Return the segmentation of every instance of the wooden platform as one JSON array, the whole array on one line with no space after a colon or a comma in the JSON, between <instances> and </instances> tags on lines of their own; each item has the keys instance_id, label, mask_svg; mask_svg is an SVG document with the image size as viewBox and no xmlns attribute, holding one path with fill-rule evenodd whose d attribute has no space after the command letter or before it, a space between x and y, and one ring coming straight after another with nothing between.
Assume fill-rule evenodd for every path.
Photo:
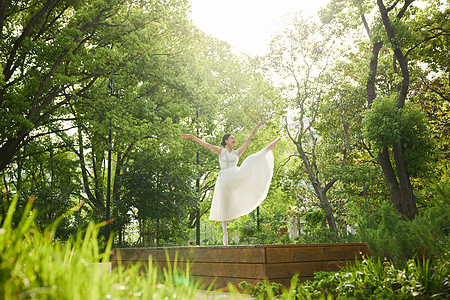
<instances>
[{"instance_id":1,"label":"wooden platform","mask_svg":"<svg viewBox=\"0 0 450 300\"><path fill-rule=\"evenodd\" d=\"M162 268L167 266L168 260L172 266L177 253L177 265L184 270L189 261L190 273L194 278L201 280L205 287L214 282L214 288L223 288L230 282L236 286L243 281L255 284L266 279L272 282L277 282L289 287L291 278L297 273L301 281L313 278L315 271L336 271L348 262L362 259L362 255L370 252L364 243L344 243L342 244L319 244L285 245L223 246L173 247L139 248L128 248L114 249L112 260L113 267L117 265L119 256L124 266L140 261L146 263L149 256Z\"/></svg>"}]
</instances>

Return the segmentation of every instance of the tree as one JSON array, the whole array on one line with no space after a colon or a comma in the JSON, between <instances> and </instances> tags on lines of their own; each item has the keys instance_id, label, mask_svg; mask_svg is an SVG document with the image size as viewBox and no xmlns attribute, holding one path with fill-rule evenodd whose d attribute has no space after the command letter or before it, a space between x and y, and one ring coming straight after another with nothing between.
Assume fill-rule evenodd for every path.
<instances>
[{"instance_id":1,"label":"tree","mask_svg":"<svg viewBox=\"0 0 450 300\"><path fill-rule=\"evenodd\" d=\"M77 105L95 110L88 94L99 80L106 78L145 56L170 55L175 50L165 47L165 41L170 40L174 45L182 34L186 7L179 1L142 1L104 0L67 2L63 1L47 0L37 1L1 2L0 25L1 38L0 45L1 66L0 95L1 124L0 143L0 170L4 170L15 158L18 151L31 141L41 136L68 130L74 119L69 116L69 108Z\"/></svg>"},{"instance_id":2,"label":"tree","mask_svg":"<svg viewBox=\"0 0 450 300\"><path fill-rule=\"evenodd\" d=\"M140 244L150 246L159 245L160 241L170 244L179 244L186 236L185 232L187 225L185 221L189 208L195 205L196 199L192 184L194 174L189 166L180 164L182 152L180 147L175 147L157 141L153 141L140 144L125 167L123 178L124 195L122 199L127 208L126 212L134 212L133 217L140 223Z\"/></svg>"},{"instance_id":3,"label":"tree","mask_svg":"<svg viewBox=\"0 0 450 300\"><path fill-rule=\"evenodd\" d=\"M411 58L428 47L431 43L438 44L442 49L446 48L445 37L448 33L448 23L444 18L441 22L428 18L437 15L442 15L434 2L422 9L412 5L414 1L409 0L403 1L378 1L360 1L349 3L345 1L332 1L322 15L322 21L329 21L335 11L337 19L341 18L347 23L349 14L355 18L349 21L355 24L356 18L360 19L370 39L372 46L372 54L366 87L367 104L370 109L377 96L382 98L391 97L396 99L396 111L392 111L393 117L399 120L410 93L410 80ZM417 213L417 207L405 154L405 139L398 136L376 153L377 160L383 171L384 176L389 189L392 201L397 212L409 219L413 219ZM370 12L375 4L376 9L374 21L370 25L365 15ZM391 56L391 65L384 64L385 69L381 73L379 62L383 63L382 59L386 59L385 54ZM382 77L391 78L383 83ZM339 10L345 11L346 17L341 14ZM433 57L428 57L429 61L434 61ZM396 128L395 132L401 132L400 128ZM420 15L419 22L415 17ZM385 130L379 133L388 134ZM400 127L400 121L396 124Z\"/></svg>"},{"instance_id":4,"label":"tree","mask_svg":"<svg viewBox=\"0 0 450 300\"><path fill-rule=\"evenodd\" d=\"M109 147L115 155L113 173L113 199L118 204L120 197L120 170L138 141L165 136L173 127L171 120L184 112L171 104L186 92L177 81L182 70L177 56L183 51L190 36L185 4L177 1L93 1L65 2L48 0L44 2L24 1L6 4L1 24L2 39L0 45L3 75L0 87L0 108L2 112L0 119L0 169L10 168L17 171L20 179L24 160L28 155L36 159L57 148L79 166L74 174L78 175L85 193L74 192L68 197L72 200L82 198L96 212L91 217L103 221L106 190L105 154ZM41 186L39 203L46 203L41 209L51 211L52 202L45 198ZM41 168L42 178L65 177L58 170L50 175L47 169ZM111 97L108 88L109 80L115 78L117 98ZM110 144L106 138L110 125L109 119L113 127L113 140ZM24 187L18 179L16 191Z\"/></svg>"},{"instance_id":5,"label":"tree","mask_svg":"<svg viewBox=\"0 0 450 300\"><path fill-rule=\"evenodd\" d=\"M333 61L336 57L340 57L343 53L339 44L338 36L343 29L332 25L321 26L312 21L304 18L298 13L287 28L275 36L270 45L269 54L263 59L267 70L273 74L275 84L280 84L284 95L289 100L286 108L294 112L293 121L285 117L284 127L289 138L295 146L295 154L291 155L300 158L309 181L320 204L325 213L328 226L332 232L337 233L338 231L332 205L328 197L328 192L338 180L337 173L327 176L324 170L326 166L322 165L318 154L322 146L320 133L316 130L320 127L324 128L323 111L331 99L336 98L337 93L330 93L331 87L338 82L333 80L332 67L337 64L338 60ZM346 165L349 149L348 116L343 114L337 120L338 126L333 128L340 128L343 142L333 158L333 164L342 167Z\"/></svg>"}]
</instances>

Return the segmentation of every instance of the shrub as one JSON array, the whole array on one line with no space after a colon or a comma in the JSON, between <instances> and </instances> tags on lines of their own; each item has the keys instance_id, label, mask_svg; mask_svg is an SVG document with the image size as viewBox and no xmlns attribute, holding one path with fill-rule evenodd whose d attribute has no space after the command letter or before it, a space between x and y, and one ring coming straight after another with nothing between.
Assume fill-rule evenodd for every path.
<instances>
[{"instance_id":1,"label":"shrub","mask_svg":"<svg viewBox=\"0 0 450 300\"><path fill-rule=\"evenodd\" d=\"M275 297L281 293L281 289L282 285L278 283L272 282L271 283L267 282L265 283L259 282L255 285L250 284L245 281L239 283L239 287L242 289L245 294L250 294L252 297L260 299L274 298Z\"/></svg>"},{"instance_id":2,"label":"shrub","mask_svg":"<svg viewBox=\"0 0 450 300\"><path fill-rule=\"evenodd\" d=\"M379 214L362 214L358 222L358 231L363 241L365 241L373 254L381 259L386 258L397 264L405 263L408 260L416 257L420 258L424 256L432 258L444 258L449 259L450 211L450 186L447 180L436 186L436 199L412 221L401 219L394 209L391 203L384 203L380 205Z\"/></svg>"},{"instance_id":3,"label":"shrub","mask_svg":"<svg viewBox=\"0 0 450 300\"><path fill-rule=\"evenodd\" d=\"M383 261L373 258L367 258L360 263L354 265L350 265L336 273L332 272L317 272L313 282L308 281L297 286L295 296L300 299L312 299L328 297L338 299L410 299L418 297L422 299L427 298L441 299L450 293L450 275L448 262L432 267L429 259L419 260L409 260L407 264L404 268L396 268L391 262Z\"/></svg>"}]
</instances>

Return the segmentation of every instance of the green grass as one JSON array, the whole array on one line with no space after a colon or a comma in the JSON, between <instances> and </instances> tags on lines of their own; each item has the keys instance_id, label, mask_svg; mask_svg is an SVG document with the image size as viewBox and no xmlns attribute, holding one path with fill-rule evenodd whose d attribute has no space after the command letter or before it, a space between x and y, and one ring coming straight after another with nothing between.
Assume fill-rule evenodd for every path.
<instances>
[{"instance_id":1,"label":"green grass","mask_svg":"<svg viewBox=\"0 0 450 300\"><path fill-rule=\"evenodd\" d=\"M2 226L0 230L0 299L93 299L198 299L199 284L190 278L188 272L184 273L177 271L176 265L164 270L159 270L150 262L147 266L136 265L126 269L119 265L111 271L104 266L109 262L109 256L111 248L111 241L102 252L99 246L98 237L99 229L106 224L90 224L87 229L79 231L76 237L68 241L59 241L54 239L54 234L59 221L71 213L69 212L42 232L36 229L35 222L37 211L33 209L33 201L29 201L18 225L13 227L13 216L17 202L17 197L9 206L6 217L2 220Z\"/></svg>"}]
</instances>

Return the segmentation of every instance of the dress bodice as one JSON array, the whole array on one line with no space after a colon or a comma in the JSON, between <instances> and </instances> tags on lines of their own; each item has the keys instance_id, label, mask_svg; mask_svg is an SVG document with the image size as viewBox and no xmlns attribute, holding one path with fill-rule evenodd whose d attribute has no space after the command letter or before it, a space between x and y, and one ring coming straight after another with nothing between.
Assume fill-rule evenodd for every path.
<instances>
[{"instance_id":1,"label":"dress bodice","mask_svg":"<svg viewBox=\"0 0 450 300\"><path fill-rule=\"evenodd\" d=\"M221 170L223 170L231 168L237 166L237 165L239 158L238 152L236 150L232 150L230 153L226 148L222 148L221 154L220 154L219 158L220 166Z\"/></svg>"}]
</instances>

